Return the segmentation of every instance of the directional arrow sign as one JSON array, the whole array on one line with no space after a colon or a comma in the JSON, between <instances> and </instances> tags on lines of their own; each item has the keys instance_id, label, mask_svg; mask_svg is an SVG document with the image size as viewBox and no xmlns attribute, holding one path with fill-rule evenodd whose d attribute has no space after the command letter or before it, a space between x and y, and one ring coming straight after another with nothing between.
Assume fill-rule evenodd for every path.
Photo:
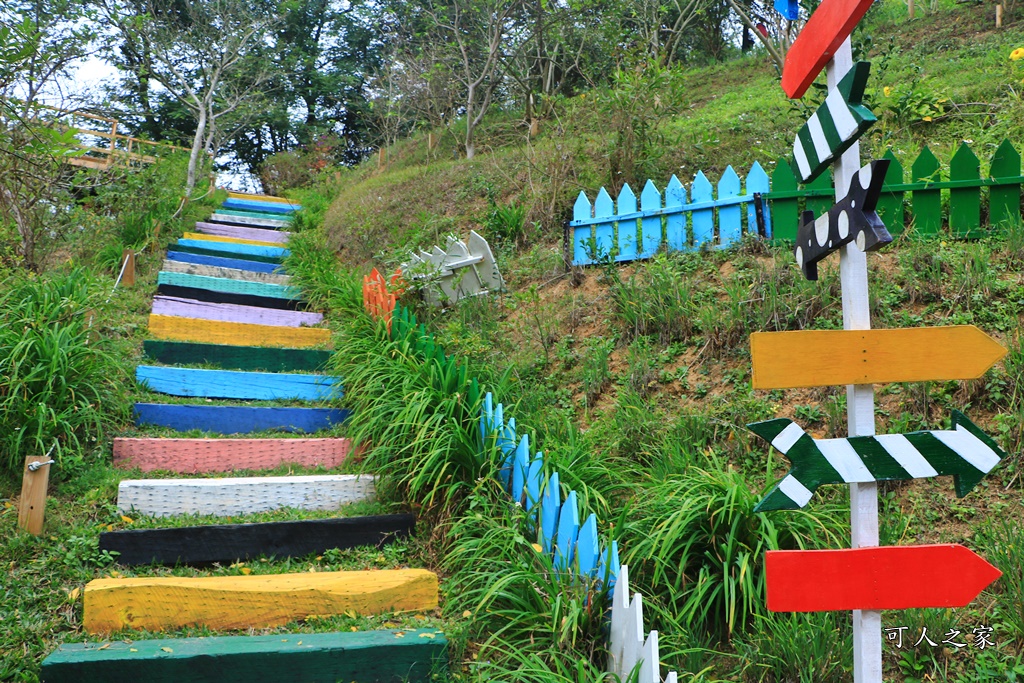
<instances>
[{"instance_id":1,"label":"directional arrow sign","mask_svg":"<svg viewBox=\"0 0 1024 683\"><path fill-rule=\"evenodd\" d=\"M874 114L861 103L871 63L858 61L829 93L825 101L801 128L794 142L794 158L791 164L795 174L805 183L814 179L858 139L876 120Z\"/></svg>"},{"instance_id":2,"label":"directional arrow sign","mask_svg":"<svg viewBox=\"0 0 1024 683\"><path fill-rule=\"evenodd\" d=\"M753 371L752 386L756 389L771 389L899 382L939 381L978 378L1006 354L1006 349L974 325L901 329L843 330L816 330L752 333L750 339Z\"/></svg>"},{"instance_id":3,"label":"directional arrow sign","mask_svg":"<svg viewBox=\"0 0 1024 683\"><path fill-rule=\"evenodd\" d=\"M886 480L903 480L953 475L957 496L964 497L1006 455L995 442L958 411L952 411L953 429L921 431L902 434L851 437L836 439L814 439L790 419L780 418L747 425L749 429L783 453L792 464L792 470L755 506L755 512L804 508L819 485L841 483L862 483Z\"/></svg>"},{"instance_id":4,"label":"directional arrow sign","mask_svg":"<svg viewBox=\"0 0 1024 683\"><path fill-rule=\"evenodd\" d=\"M832 550L791 551L767 551L765 563L768 609L777 612L806 612L861 609L868 610L963 607L967 605L986 587L1001 576L1001 572L969 549L957 544L896 546Z\"/></svg>"},{"instance_id":5,"label":"directional arrow sign","mask_svg":"<svg viewBox=\"0 0 1024 683\"><path fill-rule=\"evenodd\" d=\"M788 51L782 74L782 87L790 98L800 98L852 31L871 5L874 0L823 0L814 12Z\"/></svg>"},{"instance_id":6,"label":"directional arrow sign","mask_svg":"<svg viewBox=\"0 0 1024 683\"><path fill-rule=\"evenodd\" d=\"M815 219L813 212L805 211L798 229L794 255L807 280L817 280L817 262L853 240L862 251L873 251L891 242L892 238L876 213L875 209L889 164L889 159L873 161L861 168L851 181L849 190L842 201L837 203L826 213Z\"/></svg>"}]
</instances>

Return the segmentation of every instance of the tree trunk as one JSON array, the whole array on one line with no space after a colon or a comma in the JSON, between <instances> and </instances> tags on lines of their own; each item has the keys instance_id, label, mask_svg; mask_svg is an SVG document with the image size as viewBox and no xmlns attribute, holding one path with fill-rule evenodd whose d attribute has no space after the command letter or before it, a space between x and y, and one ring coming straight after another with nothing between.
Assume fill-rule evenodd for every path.
<instances>
[{"instance_id":1,"label":"tree trunk","mask_svg":"<svg viewBox=\"0 0 1024 683\"><path fill-rule=\"evenodd\" d=\"M186 198L190 197L195 186L196 180L196 173L199 157L202 151L205 140L205 135L207 123L207 108L206 103L203 103L199 110L198 123L191 150L190 155L187 172L187 180L185 190L185 194Z\"/></svg>"}]
</instances>

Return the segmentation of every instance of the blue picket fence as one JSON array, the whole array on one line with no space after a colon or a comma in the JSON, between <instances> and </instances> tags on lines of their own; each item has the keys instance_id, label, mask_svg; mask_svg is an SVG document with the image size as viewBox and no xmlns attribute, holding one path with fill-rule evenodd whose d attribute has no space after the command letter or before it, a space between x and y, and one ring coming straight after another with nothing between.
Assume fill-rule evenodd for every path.
<instances>
[{"instance_id":1,"label":"blue picket fence","mask_svg":"<svg viewBox=\"0 0 1024 683\"><path fill-rule=\"evenodd\" d=\"M613 586L620 570L617 541L601 542L598 532L596 515L592 513L584 522L580 523L578 494L571 490L563 499L558 472L553 472L545 479L543 452L531 453L528 435L517 436L515 418L509 417L506 422L502 403L495 404L489 391L485 396L480 419L481 442L487 445L487 439L493 436L505 457L499 472L502 484L513 500L527 510L530 522L545 553L552 555L553 565L556 569Z\"/></svg>"},{"instance_id":2,"label":"blue picket fence","mask_svg":"<svg viewBox=\"0 0 1024 683\"><path fill-rule=\"evenodd\" d=\"M727 167L715 189L702 171L698 173L688 191L674 174L662 194L650 179L642 190L639 200L628 184L624 185L615 202L603 186L592 203L582 191L574 206L573 219L569 224L573 249L573 265L582 266L606 261L610 257L617 261L627 261L652 257L660 248L669 251L686 251L712 247L726 247L740 240L744 231L744 212L747 232L758 233L758 202L766 237L772 237L771 222L767 202L761 198L770 191L769 176L756 161L743 182L731 166Z\"/></svg>"}]
</instances>

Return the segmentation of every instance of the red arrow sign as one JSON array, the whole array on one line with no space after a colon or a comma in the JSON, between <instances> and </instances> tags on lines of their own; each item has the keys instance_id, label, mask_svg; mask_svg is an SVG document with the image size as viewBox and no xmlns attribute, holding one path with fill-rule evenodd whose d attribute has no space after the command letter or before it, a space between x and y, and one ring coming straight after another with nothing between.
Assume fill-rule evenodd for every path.
<instances>
[{"instance_id":1,"label":"red arrow sign","mask_svg":"<svg viewBox=\"0 0 1024 683\"><path fill-rule=\"evenodd\" d=\"M769 610L780 612L804 612L863 609L867 610L962 607L967 605L987 586L1000 576L1001 572L966 547L956 544L943 545L889 546L854 549L797 551L770 551L766 553L767 598Z\"/></svg>"},{"instance_id":2,"label":"red arrow sign","mask_svg":"<svg viewBox=\"0 0 1024 683\"><path fill-rule=\"evenodd\" d=\"M784 90L790 98L800 98L834 54L872 4L873 0L823 0L813 14L788 51L784 65L781 83Z\"/></svg>"}]
</instances>

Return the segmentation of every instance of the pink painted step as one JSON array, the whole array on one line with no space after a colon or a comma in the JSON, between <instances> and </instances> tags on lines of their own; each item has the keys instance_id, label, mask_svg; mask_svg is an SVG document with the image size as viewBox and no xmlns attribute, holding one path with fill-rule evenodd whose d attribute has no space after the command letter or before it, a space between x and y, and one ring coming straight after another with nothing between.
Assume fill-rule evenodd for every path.
<instances>
[{"instance_id":1,"label":"pink painted step","mask_svg":"<svg viewBox=\"0 0 1024 683\"><path fill-rule=\"evenodd\" d=\"M312 326L322 322L323 317L320 313L279 309L274 309L243 305L214 303L170 296L156 295L153 301L152 314L198 319L288 327Z\"/></svg>"},{"instance_id":2,"label":"pink painted step","mask_svg":"<svg viewBox=\"0 0 1024 683\"><path fill-rule=\"evenodd\" d=\"M211 235L271 242L286 243L290 236L290 232L271 229L250 228L202 222L196 222L196 228L198 232Z\"/></svg>"},{"instance_id":3,"label":"pink painted step","mask_svg":"<svg viewBox=\"0 0 1024 683\"><path fill-rule=\"evenodd\" d=\"M193 473L272 469L282 464L291 463L306 467L322 465L331 468L341 465L350 452L350 440L341 438L283 439L188 439L166 438L115 438L113 446L113 457L115 466L127 468L138 467L144 471L165 470L180 473Z\"/></svg>"}]
</instances>

